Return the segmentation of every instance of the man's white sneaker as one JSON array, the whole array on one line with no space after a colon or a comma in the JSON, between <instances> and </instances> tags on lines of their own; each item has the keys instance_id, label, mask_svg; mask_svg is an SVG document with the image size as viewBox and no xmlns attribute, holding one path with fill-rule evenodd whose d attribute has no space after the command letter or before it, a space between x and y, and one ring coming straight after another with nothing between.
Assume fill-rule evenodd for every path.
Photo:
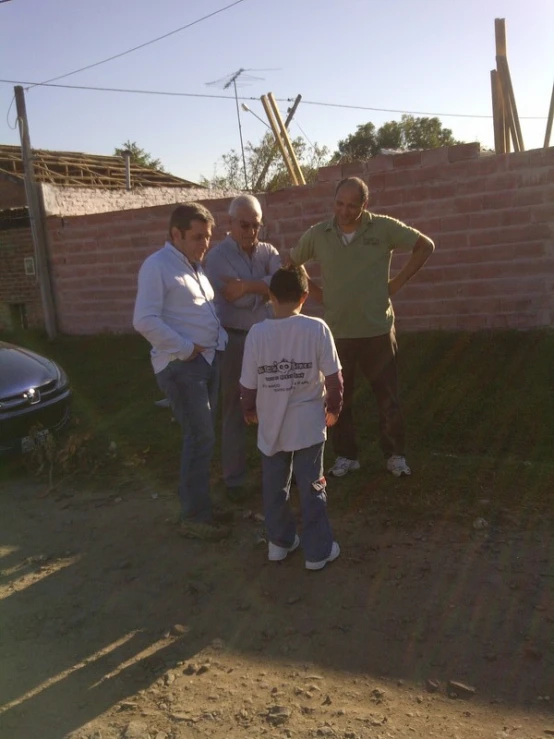
<instances>
[{"instance_id":1,"label":"man's white sneaker","mask_svg":"<svg viewBox=\"0 0 554 739\"><path fill-rule=\"evenodd\" d=\"M279 546L269 541L268 548L268 561L281 561L285 559L288 554L296 550L300 543L299 535L295 535L295 539L291 547L287 548Z\"/></svg>"},{"instance_id":2,"label":"man's white sneaker","mask_svg":"<svg viewBox=\"0 0 554 739\"><path fill-rule=\"evenodd\" d=\"M306 561L305 564L306 569L311 570L320 570L324 568L327 563L332 562L338 558L340 554L340 548L338 543L335 540L332 544L331 552L327 558L319 561Z\"/></svg>"},{"instance_id":3,"label":"man's white sneaker","mask_svg":"<svg viewBox=\"0 0 554 739\"><path fill-rule=\"evenodd\" d=\"M337 458L334 464L329 470L329 474L336 477L343 477L351 471L355 471L360 469L360 463L356 460L352 460L342 457L337 457Z\"/></svg>"},{"instance_id":4,"label":"man's white sneaker","mask_svg":"<svg viewBox=\"0 0 554 739\"><path fill-rule=\"evenodd\" d=\"M411 469L407 464L404 456L396 455L392 455L387 461L387 470L392 473L393 476L398 478L402 476L407 476L411 475Z\"/></svg>"}]
</instances>

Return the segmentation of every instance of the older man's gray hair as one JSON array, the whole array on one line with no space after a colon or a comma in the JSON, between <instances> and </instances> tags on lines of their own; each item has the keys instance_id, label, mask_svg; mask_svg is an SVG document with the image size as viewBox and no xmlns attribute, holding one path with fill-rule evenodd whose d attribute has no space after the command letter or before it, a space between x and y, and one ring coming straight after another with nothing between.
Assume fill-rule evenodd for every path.
<instances>
[{"instance_id":1,"label":"older man's gray hair","mask_svg":"<svg viewBox=\"0 0 554 739\"><path fill-rule=\"evenodd\" d=\"M239 209L244 207L248 208L257 214L261 219L262 215L262 209L259 200L255 197L248 194L244 194L233 199L230 204L228 213L231 218L235 218Z\"/></svg>"}]
</instances>

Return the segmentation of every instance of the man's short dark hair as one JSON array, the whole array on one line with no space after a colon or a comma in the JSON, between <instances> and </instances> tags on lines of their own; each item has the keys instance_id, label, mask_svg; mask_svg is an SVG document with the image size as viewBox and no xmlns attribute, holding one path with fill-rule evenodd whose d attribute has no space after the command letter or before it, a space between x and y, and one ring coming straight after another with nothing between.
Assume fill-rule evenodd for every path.
<instances>
[{"instance_id":1,"label":"man's short dark hair","mask_svg":"<svg viewBox=\"0 0 554 739\"><path fill-rule=\"evenodd\" d=\"M301 266L290 265L279 269L273 275L270 283L269 290L279 303L298 303L301 299L308 291L308 278L305 268Z\"/></svg>"},{"instance_id":2,"label":"man's short dark hair","mask_svg":"<svg viewBox=\"0 0 554 739\"><path fill-rule=\"evenodd\" d=\"M340 189L344 186L354 187L358 189L360 194L361 202L364 202L369 199L369 190L367 184L361 179L357 177L348 177L341 180L338 184L335 191L335 196Z\"/></svg>"},{"instance_id":3,"label":"man's short dark hair","mask_svg":"<svg viewBox=\"0 0 554 739\"><path fill-rule=\"evenodd\" d=\"M171 235L172 228L176 228L182 231L190 230L192 221L200 221L209 224L213 226L215 222L211 213L201 204L194 202L189 202L178 206L172 213L170 218L169 231Z\"/></svg>"}]
</instances>

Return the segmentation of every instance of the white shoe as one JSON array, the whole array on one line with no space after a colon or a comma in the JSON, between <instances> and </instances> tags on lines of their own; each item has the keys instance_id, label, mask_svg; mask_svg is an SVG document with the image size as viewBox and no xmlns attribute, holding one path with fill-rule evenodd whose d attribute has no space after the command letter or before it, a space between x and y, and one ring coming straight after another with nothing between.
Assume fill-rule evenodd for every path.
<instances>
[{"instance_id":1,"label":"white shoe","mask_svg":"<svg viewBox=\"0 0 554 739\"><path fill-rule=\"evenodd\" d=\"M288 554L296 550L300 543L299 535L295 535L295 539L293 543L290 548L281 547L269 541L268 548L268 561L281 561L285 559Z\"/></svg>"},{"instance_id":2,"label":"white shoe","mask_svg":"<svg viewBox=\"0 0 554 739\"><path fill-rule=\"evenodd\" d=\"M337 457L333 466L329 470L328 474L332 475L336 477L342 477L346 475L349 471L355 471L360 469L360 463L356 460L352 460L342 457Z\"/></svg>"},{"instance_id":3,"label":"white shoe","mask_svg":"<svg viewBox=\"0 0 554 739\"><path fill-rule=\"evenodd\" d=\"M331 552L327 558L319 561L314 562L306 561L305 564L306 569L311 570L320 570L324 568L327 563L332 562L338 558L340 554L340 546L335 540L332 544Z\"/></svg>"},{"instance_id":4,"label":"white shoe","mask_svg":"<svg viewBox=\"0 0 554 739\"><path fill-rule=\"evenodd\" d=\"M392 473L393 476L398 478L402 476L407 476L411 475L411 469L407 464L404 456L396 455L392 455L387 461L387 470Z\"/></svg>"}]
</instances>

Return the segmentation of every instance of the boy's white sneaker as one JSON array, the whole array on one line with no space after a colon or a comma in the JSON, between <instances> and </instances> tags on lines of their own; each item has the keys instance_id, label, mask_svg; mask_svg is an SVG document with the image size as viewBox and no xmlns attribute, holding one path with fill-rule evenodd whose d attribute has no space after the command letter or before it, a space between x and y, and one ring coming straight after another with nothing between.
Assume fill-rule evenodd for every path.
<instances>
[{"instance_id":1,"label":"boy's white sneaker","mask_svg":"<svg viewBox=\"0 0 554 739\"><path fill-rule=\"evenodd\" d=\"M268 548L268 561L281 561L285 559L289 553L295 551L298 547L300 543L300 539L298 535L295 535L295 539L291 547L286 548L277 545L269 541Z\"/></svg>"},{"instance_id":2,"label":"boy's white sneaker","mask_svg":"<svg viewBox=\"0 0 554 739\"><path fill-rule=\"evenodd\" d=\"M398 478L402 476L407 476L411 475L411 468L407 465L405 457L400 455L392 455L387 461L387 470L392 473L393 476Z\"/></svg>"},{"instance_id":3,"label":"boy's white sneaker","mask_svg":"<svg viewBox=\"0 0 554 739\"><path fill-rule=\"evenodd\" d=\"M356 460L351 460L344 457L339 456L335 461L334 465L329 469L329 474L338 477L343 477L351 471L355 471L360 469L360 463Z\"/></svg>"},{"instance_id":4,"label":"boy's white sneaker","mask_svg":"<svg viewBox=\"0 0 554 739\"><path fill-rule=\"evenodd\" d=\"M324 568L328 562L332 562L338 558L340 554L340 546L335 540L332 544L331 552L327 558L319 561L306 561L305 564L306 569L311 570L320 570Z\"/></svg>"}]
</instances>

